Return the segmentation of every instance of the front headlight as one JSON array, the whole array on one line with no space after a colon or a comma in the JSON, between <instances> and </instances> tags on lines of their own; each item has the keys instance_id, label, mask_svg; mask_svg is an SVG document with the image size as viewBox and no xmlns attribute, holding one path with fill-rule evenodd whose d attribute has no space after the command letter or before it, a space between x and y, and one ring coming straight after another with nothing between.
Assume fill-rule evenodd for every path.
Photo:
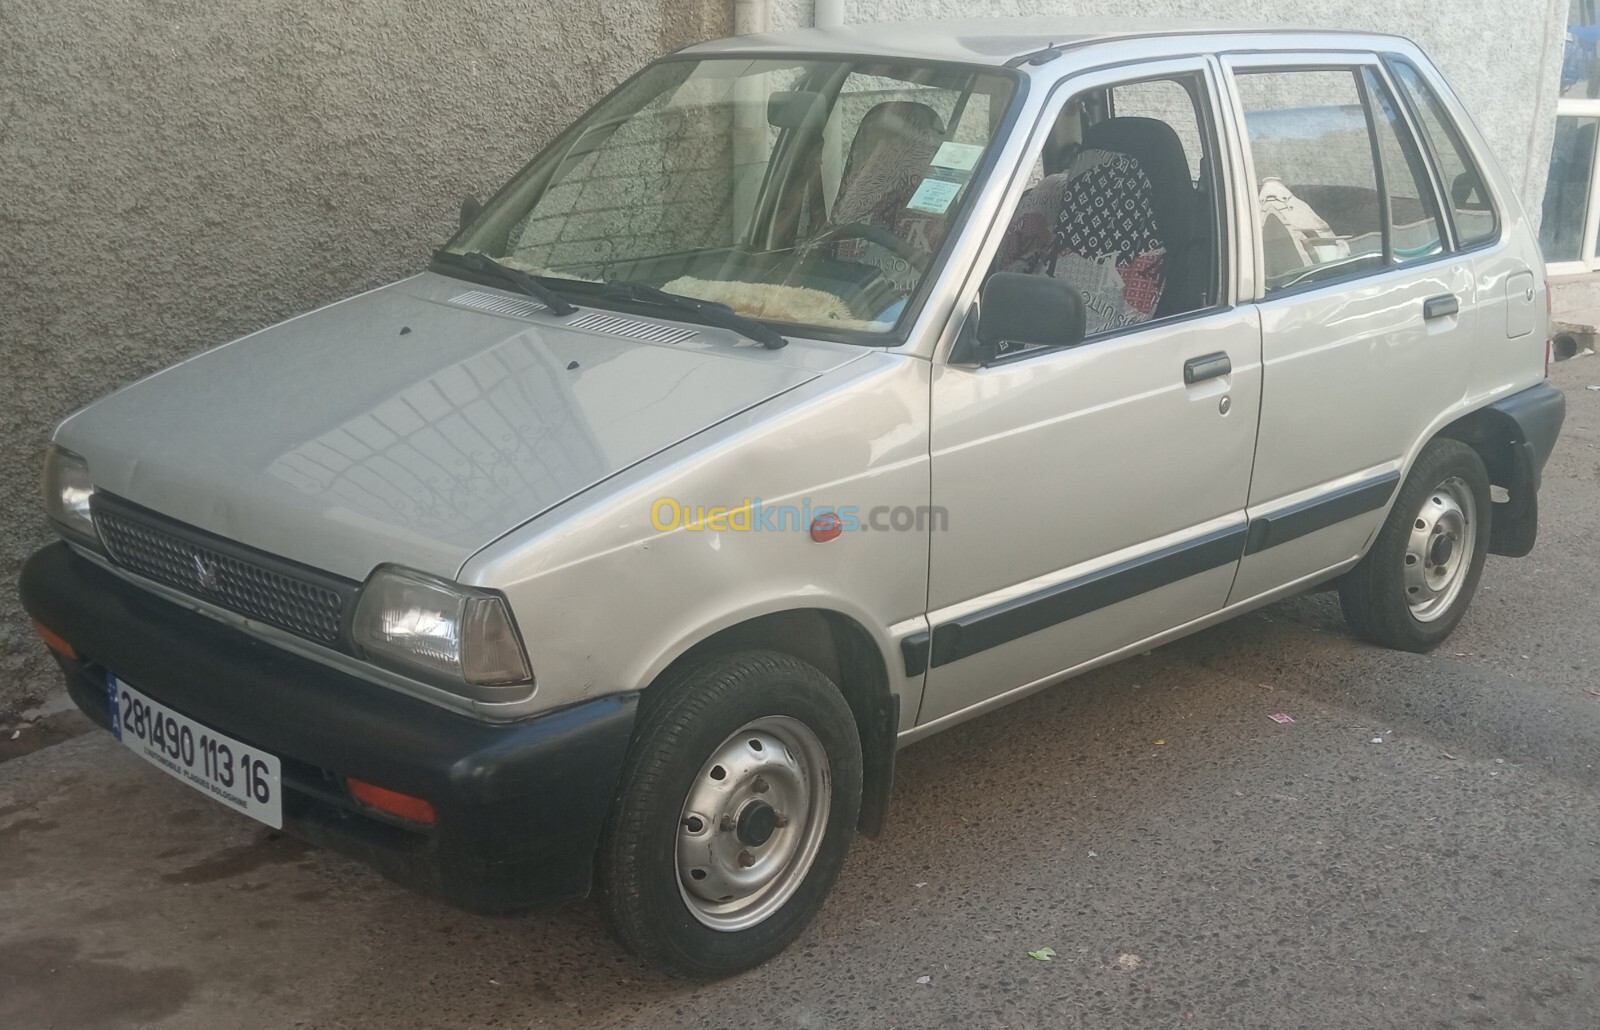
<instances>
[{"instance_id":1,"label":"front headlight","mask_svg":"<svg viewBox=\"0 0 1600 1030\"><path fill-rule=\"evenodd\" d=\"M43 478L43 492L48 517L65 536L100 548L100 543L90 505L94 490L87 462L80 456L52 443L46 455Z\"/></svg>"},{"instance_id":2,"label":"front headlight","mask_svg":"<svg viewBox=\"0 0 1600 1030\"><path fill-rule=\"evenodd\" d=\"M370 660L475 700L492 701L520 700L531 692L534 678L520 639L503 597L395 566L377 568L362 589L353 624L353 639Z\"/></svg>"}]
</instances>

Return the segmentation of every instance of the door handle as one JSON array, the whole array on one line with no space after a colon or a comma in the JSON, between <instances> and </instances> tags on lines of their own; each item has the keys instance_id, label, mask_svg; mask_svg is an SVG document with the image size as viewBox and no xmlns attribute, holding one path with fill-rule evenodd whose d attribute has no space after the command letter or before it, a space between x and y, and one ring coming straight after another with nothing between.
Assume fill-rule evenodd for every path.
<instances>
[{"instance_id":1,"label":"door handle","mask_svg":"<svg viewBox=\"0 0 1600 1030\"><path fill-rule=\"evenodd\" d=\"M1184 383L1190 385L1210 379L1230 374L1232 370L1230 356L1223 351L1188 359L1184 365Z\"/></svg>"},{"instance_id":2,"label":"door handle","mask_svg":"<svg viewBox=\"0 0 1600 1030\"><path fill-rule=\"evenodd\" d=\"M1446 294L1427 299L1424 304L1424 319L1429 321L1448 316L1455 315L1459 312L1459 301L1456 295Z\"/></svg>"}]
</instances>

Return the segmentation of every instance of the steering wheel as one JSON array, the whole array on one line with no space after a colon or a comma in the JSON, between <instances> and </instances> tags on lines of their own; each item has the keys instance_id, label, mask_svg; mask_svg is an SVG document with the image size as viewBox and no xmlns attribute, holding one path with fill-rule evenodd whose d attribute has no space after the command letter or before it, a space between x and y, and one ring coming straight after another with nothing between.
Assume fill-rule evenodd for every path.
<instances>
[{"instance_id":1,"label":"steering wheel","mask_svg":"<svg viewBox=\"0 0 1600 1030\"><path fill-rule=\"evenodd\" d=\"M862 239L876 244L905 260L920 273L925 272L931 260L931 256L888 230L862 222L846 222L828 229L810 241L810 247L815 248L827 246L845 239Z\"/></svg>"}]
</instances>

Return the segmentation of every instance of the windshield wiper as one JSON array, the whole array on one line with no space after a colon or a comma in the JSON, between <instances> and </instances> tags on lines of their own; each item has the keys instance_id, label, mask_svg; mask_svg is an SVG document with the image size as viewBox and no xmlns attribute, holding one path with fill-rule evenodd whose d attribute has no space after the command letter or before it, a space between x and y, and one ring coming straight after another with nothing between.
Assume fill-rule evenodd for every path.
<instances>
[{"instance_id":1,"label":"windshield wiper","mask_svg":"<svg viewBox=\"0 0 1600 1030\"><path fill-rule=\"evenodd\" d=\"M435 260L473 270L501 280L543 303L554 314L561 317L579 310L558 292L542 283L532 275L502 264L479 252L460 254L437 248L434 252Z\"/></svg>"},{"instance_id":2,"label":"windshield wiper","mask_svg":"<svg viewBox=\"0 0 1600 1030\"><path fill-rule=\"evenodd\" d=\"M697 314L707 323L739 334L758 343L770 350L782 349L788 342L785 337L756 320L738 314L725 304L704 301L666 291L643 282L619 280L605 282L601 290L602 295L618 299L674 307Z\"/></svg>"}]
</instances>

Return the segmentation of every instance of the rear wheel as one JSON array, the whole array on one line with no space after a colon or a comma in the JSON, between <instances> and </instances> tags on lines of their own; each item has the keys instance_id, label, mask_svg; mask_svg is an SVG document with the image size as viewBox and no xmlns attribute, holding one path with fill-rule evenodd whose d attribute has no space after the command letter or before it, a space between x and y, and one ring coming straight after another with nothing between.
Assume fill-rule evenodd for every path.
<instances>
[{"instance_id":1,"label":"rear wheel","mask_svg":"<svg viewBox=\"0 0 1600 1030\"><path fill-rule=\"evenodd\" d=\"M654 966L691 977L721 977L756 965L787 947L817 913L843 862L859 811L862 771L859 737L851 710L835 685L811 665L782 653L752 650L713 658L647 690L634 743L624 769L621 794L608 821L600 852L600 899L610 926L626 947Z\"/></svg>"},{"instance_id":2,"label":"rear wheel","mask_svg":"<svg viewBox=\"0 0 1600 1030\"><path fill-rule=\"evenodd\" d=\"M1491 507L1490 484L1481 458L1470 446L1452 439L1438 439L1429 443L1418 457L1368 555L1339 582L1341 605L1348 623L1361 637L1387 647L1422 652L1434 648L1450 634L1464 615L1477 586L1487 554Z\"/></svg>"}]
</instances>

